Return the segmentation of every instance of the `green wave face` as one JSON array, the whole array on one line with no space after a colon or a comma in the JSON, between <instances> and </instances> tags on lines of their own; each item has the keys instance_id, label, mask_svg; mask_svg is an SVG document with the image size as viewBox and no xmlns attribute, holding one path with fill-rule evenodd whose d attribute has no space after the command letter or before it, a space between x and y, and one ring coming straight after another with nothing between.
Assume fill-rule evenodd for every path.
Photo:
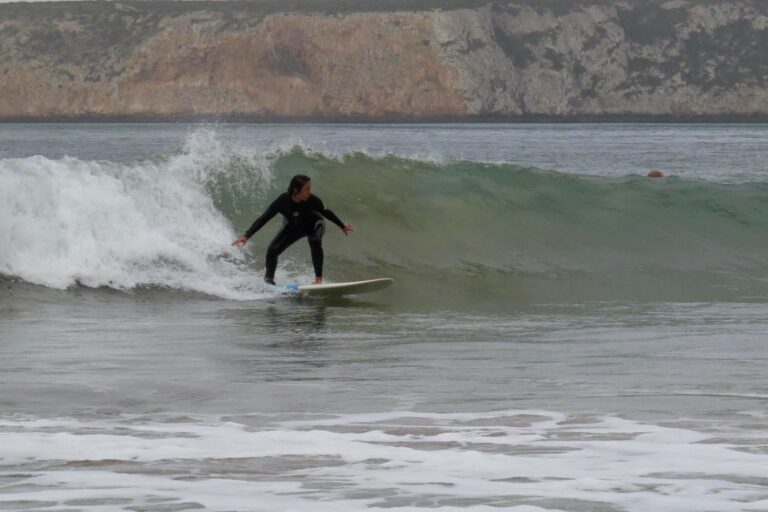
<instances>
[{"instance_id":1,"label":"green wave face","mask_svg":"<svg viewBox=\"0 0 768 512\"><path fill-rule=\"evenodd\" d=\"M229 246L233 238L244 231L278 194L285 190L292 175L300 173L312 176L314 193L357 231L346 237L331 224L326 235L326 277L333 282L391 276L397 283L374 297L409 308L492 309L522 303L630 300L675 301L731 301L764 300L768 295L768 185L760 183L720 184L704 181L632 176L613 178L567 174L512 165L462 161L445 162L356 153L338 154L314 152L300 147L266 150L225 144L204 134L190 137L182 151L153 161L118 162L35 157L0 160L0 275L51 288L85 287L127 290L154 288L189 291L232 299L256 299L272 296L261 280L266 246L282 223L276 218L255 236L244 252ZM278 278L284 282L301 281L312 275L307 244L298 242L281 257Z\"/></svg>"},{"instance_id":2,"label":"green wave face","mask_svg":"<svg viewBox=\"0 0 768 512\"><path fill-rule=\"evenodd\" d=\"M512 301L609 300L749 300L767 296L768 240L764 235L768 222L768 186L761 184L726 185L670 178L654 179L632 175L619 179L579 176L511 165L470 162L434 162L393 157L374 157L361 153L331 156L294 148L271 157L265 179L264 167L232 159L206 183L215 203L239 231L243 231L298 172L313 177L313 191L346 222L354 224L358 230L347 239L333 229L325 241L328 273L336 280L386 276L396 277L403 300L439 301L459 305ZM261 249L267 244L272 232L267 229L253 238Z\"/></svg>"}]
</instances>

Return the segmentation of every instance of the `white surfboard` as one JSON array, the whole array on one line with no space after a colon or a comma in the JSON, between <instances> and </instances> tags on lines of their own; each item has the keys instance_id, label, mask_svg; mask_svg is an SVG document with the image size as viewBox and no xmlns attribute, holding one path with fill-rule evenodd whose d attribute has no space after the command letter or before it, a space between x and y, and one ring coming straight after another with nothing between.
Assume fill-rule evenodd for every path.
<instances>
[{"instance_id":1,"label":"white surfboard","mask_svg":"<svg viewBox=\"0 0 768 512\"><path fill-rule=\"evenodd\" d=\"M304 295L329 296L335 296L350 295L374 292L385 288L389 286L393 283L393 279L389 278L380 278L369 280L352 282L336 283L311 284L305 285L294 284L284 285L283 288Z\"/></svg>"}]
</instances>

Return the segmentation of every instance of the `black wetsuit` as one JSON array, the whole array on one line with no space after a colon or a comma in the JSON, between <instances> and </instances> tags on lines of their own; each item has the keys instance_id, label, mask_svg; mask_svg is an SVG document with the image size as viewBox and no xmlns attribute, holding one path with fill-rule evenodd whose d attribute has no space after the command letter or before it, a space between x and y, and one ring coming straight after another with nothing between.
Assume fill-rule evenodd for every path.
<instances>
[{"instance_id":1,"label":"black wetsuit","mask_svg":"<svg viewBox=\"0 0 768 512\"><path fill-rule=\"evenodd\" d=\"M322 238L325 229L323 216L343 229L344 224L332 211L325 208L323 203L317 196L311 195L305 202L294 202L289 193L283 193L275 200L259 218L255 220L244 236L249 238L266 224L270 220L279 213L283 215L285 220L283 227L274 238L268 248L266 256L266 264L265 281L274 285L274 276L277 265L278 256L291 245L302 237L307 236L309 243L316 277L322 277L324 255L322 245Z\"/></svg>"}]
</instances>

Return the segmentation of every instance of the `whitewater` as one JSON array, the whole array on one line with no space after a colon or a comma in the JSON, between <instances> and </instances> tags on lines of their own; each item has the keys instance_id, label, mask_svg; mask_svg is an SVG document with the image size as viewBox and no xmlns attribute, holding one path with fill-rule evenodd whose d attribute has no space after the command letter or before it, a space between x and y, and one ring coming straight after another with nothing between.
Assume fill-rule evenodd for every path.
<instances>
[{"instance_id":1,"label":"whitewater","mask_svg":"<svg viewBox=\"0 0 768 512\"><path fill-rule=\"evenodd\" d=\"M765 383L768 276L768 125L362 125L0 124L0 508L7 510L117 511L132 510L343 510L688 511L755 511L768 509L768 387ZM396 285L375 295L338 299L298 299L263 285L264 250L281 223L274 219L243 249L230 246L298 172L313 177L313 192L357 231L346 237L331 225L324 241L329 282L393 276ZM307 244L300 241L280 258L278 282L309 282L313 275ZM665 178L647 178L650 169L663 169Z\"/></svg>"}]
</instances>

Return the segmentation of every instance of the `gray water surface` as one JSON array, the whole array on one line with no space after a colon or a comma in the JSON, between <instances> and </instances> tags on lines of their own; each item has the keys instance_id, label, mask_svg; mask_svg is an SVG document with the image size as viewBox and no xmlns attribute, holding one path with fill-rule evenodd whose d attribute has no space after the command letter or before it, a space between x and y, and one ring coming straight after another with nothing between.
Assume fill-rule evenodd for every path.
<instances>
[{"instance_id":1,"label":"gray water surface","mask_svg":"<svg viewBox=\"0 0 768 512\"><path fill-rule=\"evenodd\" d=\"M756 511L768 508L768 385L766 381L768 305L764 298L683 302L649 299L641 301L513 301L492 305L493 299L408 306L395 287L383 293L345 299L311 300L274 295L255 300L229 300L168 287L123 289L76 287L57 289L0 276L0 508L7 510L271 510L450 509L544 511ZM340 155L356 151L434 159L508 162L566 173L624 176L658 168L685 179L747 184L766 182L766 125L222 125L56 125L0 125L0 158L5 168L15 168L13 159L44 158L123 162L168 158L202 136L224 144L260 148L301 146ZM450 275L434 289L450 287Z\"/></svg>"}]
</instances>

